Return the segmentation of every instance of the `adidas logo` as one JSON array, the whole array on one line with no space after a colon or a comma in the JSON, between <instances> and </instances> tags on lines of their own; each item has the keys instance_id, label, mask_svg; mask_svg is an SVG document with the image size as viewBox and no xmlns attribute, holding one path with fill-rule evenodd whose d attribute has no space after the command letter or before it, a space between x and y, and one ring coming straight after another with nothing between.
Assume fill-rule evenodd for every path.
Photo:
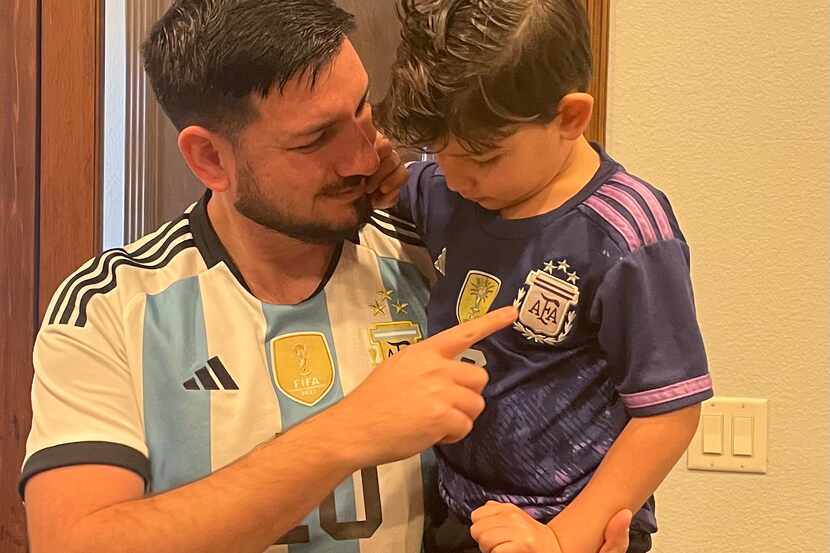
<instances>
[{"instance_id":1,"label":"adidas logo","mask_svg":"<svg viewBox=\"0 0 830 553\"><path fill-rule=\"evenodd\" d=\"M195 376L187 380L183 383L183 387L187 390L239 390L238 386L218 357L212 357L205 366L195 371Z\"/></svg>"}]
</instances>

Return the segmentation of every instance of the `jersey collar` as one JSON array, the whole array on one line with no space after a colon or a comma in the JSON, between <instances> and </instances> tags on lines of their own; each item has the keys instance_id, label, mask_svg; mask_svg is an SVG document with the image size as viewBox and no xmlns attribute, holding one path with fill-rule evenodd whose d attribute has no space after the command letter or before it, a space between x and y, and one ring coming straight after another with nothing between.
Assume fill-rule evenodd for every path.
<instances>
[{"instance_id":1,"label":"jersey collar","mask_svg":"<svg viewBox=\"0 0 830 553\"><path fill-rule=\"evenodd\" d=\"M207 190L200 200L193 208L189 215L189 220L194 241L207 267L211 268L223 262L237 280L247 291L253 295L241 272L220 240L208 217L207 206L211 196L211 191ZM314 297L323 290L337 268L343 249L343 244L339 245L333 256L325 274L318 287L309 298Z\"/></svg>"}]
</instances>

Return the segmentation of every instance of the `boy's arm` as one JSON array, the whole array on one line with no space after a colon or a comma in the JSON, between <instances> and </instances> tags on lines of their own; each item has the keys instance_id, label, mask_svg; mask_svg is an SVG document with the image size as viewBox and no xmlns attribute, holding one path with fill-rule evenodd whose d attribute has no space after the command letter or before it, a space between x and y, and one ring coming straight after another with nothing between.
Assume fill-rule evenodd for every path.
<instances>
[{"instance_id":1,"label":"boy's arm","mask_svg":"<svg viewBox=\"0 0 830 553\"><path fill-rule=\"evenodd\" d=\"M699 404L665 414L632 419L610 449L589 483L567 508L550 522L549 526L554 532L564 553L596 553L601 547L607 521L623 507L637 512L671 470L688 445L697 427L700 408Z\"/></svg>"},{"instance_id":2,"label":"boy's arm","mask_svg":"<svg viewBox=\"0 0 830 553\"><path fill-rule=\"evenodd\" d=\"M403 164L399 155L392 149L388 140L379 135L376 147L380 161L379 171L367 179L367 185L376 214L391 224L410 226L426 242L428 237L440 236L453 210L457 196L448 190L435 162L429 161L411 161Z\"/></svg>"},{"instance_id":3,"label":"boy's arm","mask_svg":"<svg viewBox=\"0 0 830 553\"><path fill-rule=\"evenodd\" d=\"M596 293L592 307L592 318L599 327L598 338L607 359L609 372L631 419L610 449L585 489L550 525L558 537L564 553L595 553L599 547L605 522L622 507L638 511L675 464L687 447L697 427L701 402L713 396L703 343L697 321L689 272L689 253L685 242L679 239L670 239L647 245L622 257L606 274Z\"/></svg>"}]
</instances>

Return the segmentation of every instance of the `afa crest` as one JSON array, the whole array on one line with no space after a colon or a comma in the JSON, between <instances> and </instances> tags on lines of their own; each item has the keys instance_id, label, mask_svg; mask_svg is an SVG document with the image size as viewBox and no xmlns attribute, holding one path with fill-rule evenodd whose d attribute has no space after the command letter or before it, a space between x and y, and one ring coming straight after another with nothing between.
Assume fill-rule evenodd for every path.
<instances>
[{"instance_id":1,"label":"afa crest","mask_svg":"<svg viewBox=\"0 0 830 553\"><path fill-rule=\"evenodd\" d=\"M479 318L487 313L492 305L501 287L501 280L490 274L475 270L469 270L457 300L456 312L459 323Z\"/></svg>"},{"instance_id":2,"label":"afa crest","mask_svg":"<svg viewBox=\"0 0 830 553\"><path fill-rule=\"evenodd\" d=\"M322 333L308 332L306 333L296 333L279 336L271 341L271 354L275 383L284 394L300 404L310 407L322 400L334 385L334 363L325 337Z\"/></svg>"},{"instance_id":3,"label":"afa crest","mask_svg":"<svg viewBox=\"0 0 830 553\"><path fill-rule=\"evenodd\" d=\"M416 343L423 338L418 324L410 321L398 321L396 322L378 323L370 326L369 335L371 347L370 352L372 360L375 364L379 364L405 347Z\"/></svg>"},{"instance_id":4,"label":"afa crest","mask_svg":"<svg viewBox=\"0 0 830 553\"><path fill-rule=\"evenodd\" d=\"M531 271L526 278L525 284L519 291L514 305L519 311L519 317L513 326L530 341L552 345L562 342L572 330L576 316L576 309L579 299L579 288L574 284L579 278L574 271L569 273L567 259L556 264L550 261L545 264L545 269ZM567 278L564 280L554 275L556 271L563 271Z\"/></svg>"}]
</instances>

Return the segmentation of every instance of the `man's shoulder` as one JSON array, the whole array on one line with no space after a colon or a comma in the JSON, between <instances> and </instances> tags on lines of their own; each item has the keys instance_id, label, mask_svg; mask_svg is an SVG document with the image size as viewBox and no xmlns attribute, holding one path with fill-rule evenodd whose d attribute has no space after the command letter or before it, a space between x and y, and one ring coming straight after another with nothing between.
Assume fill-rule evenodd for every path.
<instances>
[{"instance_id":1,"label":"man's shoulder","mask_svg":"<svg viewBox=\"0 0 830 553\"><path fill-rule=\"evenodd\" d=\"M84 327L92 314L98 307L108 306L108 311L121 311L138 295L156 294L184 279L192 277L205 269L205 265L196 245L189 222L188 214L184 214L160 227L155 231L126 246L107 250L83 264L63 281L53 296L44 318L44 326L56 324Z\"/></svg>"},{"instance_id":2,"label":"man's shoulder","mask_svg":"<svg viewBox=\"0 0 830 553\"><path fill-rule=\"evenodd\" d=\"M429 282L434 281L434 271L430 254L417 229L415 224L389 211L375 210L372 215L369 222L359 233L358 248L379 260L383 260L399 265L412 265Z\"/></svg>"}]
</instances>

